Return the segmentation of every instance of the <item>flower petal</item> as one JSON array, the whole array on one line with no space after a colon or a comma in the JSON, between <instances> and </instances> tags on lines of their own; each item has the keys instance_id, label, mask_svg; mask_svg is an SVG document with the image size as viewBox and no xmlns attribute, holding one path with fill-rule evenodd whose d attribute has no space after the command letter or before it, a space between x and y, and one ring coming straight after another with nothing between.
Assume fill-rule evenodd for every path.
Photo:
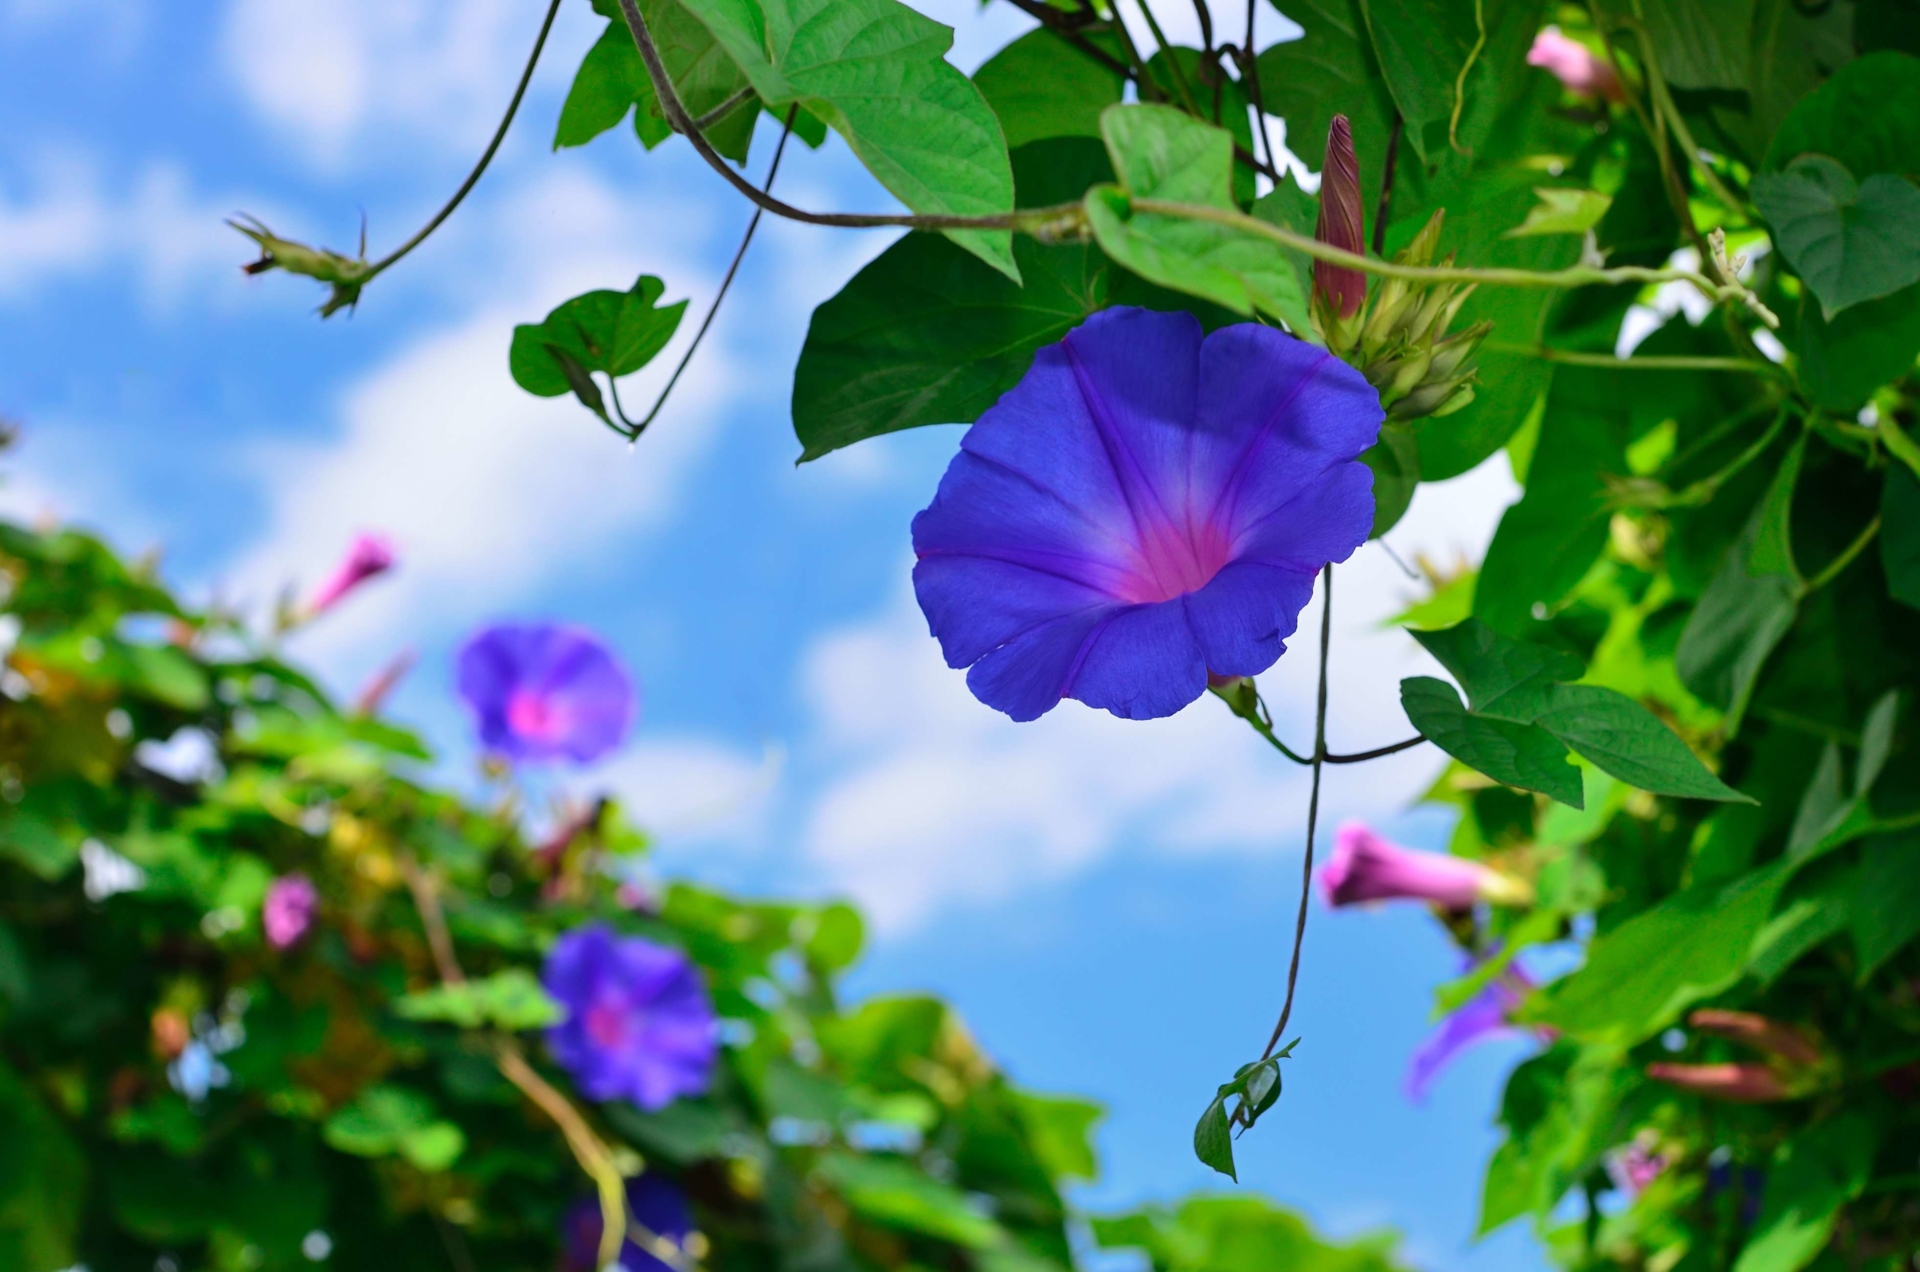
<instances>
[{"instance_id":1,"label":"flower petal","mask_svg":"<svg viewBox=\"0 0 1920 1272\"><path fill-rule=\"evenodd\" d=\"M1210 480L1215 494L1211 514L1235 531L1268 515L1320 481L1329 467L1356 458L1375 443L1384 414L1377 393L1360 373L1325 350L1266 327L1243 323L1214 332L1202 347L1198 431L1203 435L1233 435L1237 446L1231 465Z\"/></svg>"},{"instance_id":2,"label":"flower petal","mask_svg":"<svg viewBox=\"0 0 1920 1272\"><path fill-rule=\"evenodd\" d=\"M1087 638L1112 611L1103 609L1082 611L1044 622L1006 642L974 663L967 677L967 685L979 700L1021 722L1036 719L1059 703Z\"/></svg>"},{"instance_id":3,"label":"flower petal","mask_svg":"<svg viewBox=\"0 0 1920 1272\"><path fill-rule=\"evenodd\" d=\"M1207 665L1187 617L1182 597L1171 601L1127 607L1111 614L1090 632L1066 690L1068 696L1126 719L1151 719L1171 715L1197 699L1206 687Z\"/></svg>"},{"instance_id":4,"label":"flower petal","mask_svg":"<svg viewBox=\"0 0 1920 1272\"><path fill-rule=\"evenodd\" d=\"M1259 520L1247 523L1234 547L1237 560L1258 561L1313 573L1325 564L1345 561L1369 536L1374 518L1373 471L1360 462L1342 462Z\"/></svg>"},{"instance_id":5,"label":"flower petal","mask_svg":"<svg viewBox=\"0 0 1920 1272\"><path fill-rule=\"evenodd\" d=\"M1228 564L1206 587L1181 599L1208 671L1221 676L1252 676L1269 668L1285 650L1285 640L1296 630L1299 614L1313 593L1315 577L1313 569L1302 570L1260 561L1238 561Z\"/></svg>"},{"instance_id":6,"label":"flower petal","mask_svg":"<svg viewBox=\"0 0 1920 1272\"><path fill-rule=\"evenodd\" d=\"M1041 624L1091 610L1103 611L1118 606L1107 594L1038 568L974 556L941 555L924 557L913 568L915 595L950 667L963 668Z\"/></svg>"}]
</instances>

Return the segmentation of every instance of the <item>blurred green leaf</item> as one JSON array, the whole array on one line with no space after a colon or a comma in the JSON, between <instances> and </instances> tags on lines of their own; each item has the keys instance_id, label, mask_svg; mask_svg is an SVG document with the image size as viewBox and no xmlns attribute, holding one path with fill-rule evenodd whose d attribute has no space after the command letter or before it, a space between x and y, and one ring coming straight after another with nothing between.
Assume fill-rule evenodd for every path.
<instances>
[{"instance_id":1,"label":"blurred green leaf","mask_svg":"<svg viewBox=\"0 0 1920 1272\"><path fill-rule=\"evenodd\" d=\"M974 1207L963 1193L924 1175L901 1159L832 1152L822 1157L814 1169L817 1175L842 1194L850 1208L867 1218L886 1225L949 1240L971 1249L986 1249L1004 1240L1000 1227Z\"/></svg>"},{"instance_id":2,"label":"blurred green leaf","mask_svg":"<svg viewBox=\"0 0 1920 1272\"><path fill-rule=\"evenodd\" d=\"M1646 26L1663 76L1673 87L1693 89L1743 89L1747 86L1755 0L1665 0L1644 10Z\"/></svg>"},{"instance_id":3,"label":"blurred green leaf","mask_svg":"<svg viewBox=\"0 0 1920 1272\"><path fill-rule=\"evenodd\" d=\"M1888 467L1884 481L1881 509L1880 553L1889 595L1908 606L1920 610L1920 478L1902 464L1892 463Z\"/></svg>"},{"instance_id":4,"label":"blurred green leaf","mask_svg":"<svg viewBox=\"0 0 1920 1272\"><path fill-rule=\"evenodd\" d=\"M1779 1147L1774 1154L1754 1230L1733 1266L1735 1272L1796 1272L1813 1261L1828 1245L1841 1207L1861 1194L1871 1176L1879 1135L1869 1119L1856 1112L1813 1125Z\"/></svg>"},{"instance_id":5,"label":"blurred green leaf","mask_svg":"<svg viewBox=\"0 0 1920 1272\"><path fill-rule=\"evenodd\" d=\"M492 975L455 985L443 985L407 995L395 1003L394 1011L406 1019L446 1022L467 1030L489 1025L510 1031L543 1028L560 1022L565 1016L564 1008L547 994L532 973L522 968L510 968Z\"/></svg>"}]
</instances>

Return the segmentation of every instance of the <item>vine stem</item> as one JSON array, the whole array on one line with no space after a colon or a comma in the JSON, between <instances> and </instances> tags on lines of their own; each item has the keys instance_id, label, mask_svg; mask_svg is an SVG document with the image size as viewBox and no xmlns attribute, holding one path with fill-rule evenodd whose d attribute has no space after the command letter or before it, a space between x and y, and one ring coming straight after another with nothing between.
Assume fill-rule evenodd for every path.
<instances>
[{"instance_id":1,"label":"vine stem","mask_svg":"<svg viewBox=\"0 0 1920 1272\"><path fill-rule=\"evenodd\" d=\"M449 218L479 181L505 138L521 104L559 9L561 0L551 0L527 62L504 115L490 141L473 169L447 202L421 229L382 259L369 266L363 282L368 282L409 254Z\"/></svg>"},{"instance_id":2,"label":"vine stem","mask_svg":"<svg viewBox=\"0 0 1920 1272\"><path fill-rule=\"evenodd\" d=\"M1322 571L1323 602L1319 659L1315 739L1300 897L1283 1005L1274 1029L1260 1057L1262 1062L1274 1054L1289 1022L1293 1006L1309 911L1315 842L1323 765L1327 757L1325 744L1327 711L1333 568L1330 562Z\"/></svg>"},{"instance_id":3,"label":"vine stem","mask_svg":"<svg viewBox=\"0 0 1920 1272\"><path fill-rule=\"evenodd\" d=\"M1622 358L1611 355L1558 349L1546 346L1526 346L1489 342L1483 346L1487 351L1529 356L1548 362L1622 370L1665 371L1723 371L1786 379L1789 374L1774 362L1726 356L1650 355Z\"/></svg>"},{"instance_id":4,"label":"vine stem","mask_svg":"<svg viewBox=\"0 0 1920 1272\"><path fill-rule=\"evenodd\" d=\"M503 1035L488 1039L498 1071L556 1123L582 1170L594 1181L603 1219L597 1267L614 1266L631 1225L654 1255L677 1272L690 1272L690 1266L676 1246L632 1221L626 1209L624 1180L611 1150L595 1133L575 1106L529 1063L515 1038ZM437 880L408 853L400 856L399 867L413 900L441 981L453 987L466 984L439 898Z\"/></svg>"},{"instance_id":5,"label":"vine stem","mask_svg":"<svg viewBox=\"0 0 1920 1272\"><path fill-rule=\"evenodd\" d=\"M630 442L636 440L660 413L711 327L748 250L764 212L764 208L756 207L716 294L693 339L647 414L636 423L620 417L627 428L626 436ZM770 191L792 132L799 107L796 103L789 108L783 129L762 188L763 192ZM619 410L616 388L615 405Z\"/></svg>"}]
</instances>

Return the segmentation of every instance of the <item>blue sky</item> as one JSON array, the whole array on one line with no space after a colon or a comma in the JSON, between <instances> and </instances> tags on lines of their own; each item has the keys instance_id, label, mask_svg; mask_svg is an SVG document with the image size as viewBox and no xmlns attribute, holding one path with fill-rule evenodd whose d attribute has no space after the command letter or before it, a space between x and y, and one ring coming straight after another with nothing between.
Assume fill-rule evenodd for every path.
<instances>
[{"instance_id":1,"label":"blue sky","mask_svg":"<svg viewBox=\"0 0 1920 1272\"><path fill-rule=\"evenodd\" d=\"M279 590L316 581L358 528L391 534L403 563L291 646L345 693L405 646L422 656L391 709L435 738L456 778L473 756L448 690L450 650L487 618L549 614L593 625L617 645L645 684L645 718L629 749L573 786L614 788L659 832L664 869L751 891L854 895L873 915L874 949L855 979L859 991L924 987L949 995L1019 1081L1106 1100L1105 1179L1086 1200L1116 1205L1212 1184L1187 1145L1210 1088L1258 1050L1278 1002L1297 883L1306 787L1210 699L1166 722L1127 724L1071 705L1019 727L976 704L940 660L907 591L909 517L926 503L960 433L947 427L879 440L798 469L786 400L809 313L888 239L768 222L711 339L662 420L632 452L570 403L530 399L506 375L509 330L574 293L656 272L697 311L709 300L748 210L677 140L648 155L623 131L557 156L546 145L573 67L600 27L584 0L568 0L527 105L492 172L456 219L346 316L317 320L318 289L286 276L242 277L249 246L220 221L244 209L292 236L350 248L364 209L376 253L410 232L458 182L492 128L540 16L535 0L0 0L0 413L26 426L0 501L10 515L79 518L135 551L158 546L177 585L264 614ZM1296 1022L1305 1038L1278 1109L1242 1147L1243 1179L1342 1233L1391 1224L1423 1268L1507 1272L1541 1264L1525 1235L1469 1241L1501 1075L1524 1046L1498 1043L1468 1056L1418 1109L1399 1093L1400 1074L1453 959L1430 918L1409 909L1333 915L1315 906ZM1333 744L1348 750L1402 737L1397 679L1432 666L1380 623L1417 589L1371 545L1341 570L1335 620ZM1475 558L1514 489L1500 462L1425 491L1391 542L1402 557ZM1405 809L1439 767L1418 750L1329 778L1327 824L1365 816L1411 842L1440 843L1446 819ZM837 143L789 156L780 192L805 207L884 208L887 200ZM927 10L958 27L955 60L970 68L1027 23L1010 6L929 0ZM1286 732L1307 737L1312 651L1306 642L1262 681ZM626 396L641 402L680 342Z\"/></svg>"}]
</instances>

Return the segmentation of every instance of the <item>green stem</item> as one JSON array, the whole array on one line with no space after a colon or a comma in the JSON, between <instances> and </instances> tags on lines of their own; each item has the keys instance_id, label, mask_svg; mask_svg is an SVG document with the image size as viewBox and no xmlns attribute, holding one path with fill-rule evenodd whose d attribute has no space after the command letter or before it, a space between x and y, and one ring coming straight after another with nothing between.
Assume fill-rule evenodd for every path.
<instances>
[{"instance_id":1,"label":"green stem","mask_svg":"<svg viewBox=\"0 0 1920 1272\"><path fill-rule=\"evenodd\" d=\"M1189 113L1199 118L1204 118L1182 68L1175 56L1174 51L1153 13L1148 0L1138 0L1139 6L1162 57L1168 65L1175 87L1184 101Z\"/></svg>"},{"instance_id":2,"label":"green stem","mask_svg":"<svg viewBox=\"0 0 1920 1272\"><path fill-rule=\"evenodd\" d=\"M1765 452L1771 445L1792 413L1790 406L1782 406L1772 423L1755 442L1751 444L1720 470L1696 481L1662 501L1661 507L1688 507L1702 505L1710 501L1724 483Z\"/></svg>"},{"instance_id":3,"label":"green stem","mask_svg":"<svg viewBox=\"0 0 1920 1272\"><path fill-rule=\"evenodd\" d=\"M1611 355L1564 350L1545 346L1522 346L1490 342L1483 347L1489 351L1534 357L1549 362L1623 370L1656 371L1723 371L1786 379L1788 375L1785 369L1773 362L1731 357L1675 355L1652 355L1621 358Z\"/></svg>"},{"instance_id":4,"label":"green stem","mask_svg":"<svg viewBox=\"0 0 1920 1272\"><path fill-rule=\"evenodd\" d=\"M1856 539L1813 578L1807 582L1802 590L1802 596L1818 590L1834 580L1866 549L1881 529L1881 517L1876 515L1867 525Z\"/></svg>"},{"instance_id":5,"label":"green stem","mask_svg":"<svg viewBox=\"0 0 1920 1272\"><path fill-rule=\"evenodd\" d=\"M1778 318L1741 284L1719 284L1699 272L1680 268L1631 266L1603 267L1579 265L1559 270L1539 272L1513 268L1460 268L1410 265L1378 260L1332 246L1312 238L1231 209L1153 199L1133 199L1132 208L1137 212L1210 222L1269 239L1309 257L1367 273L1414 282L1466 282L1522 288L1556 290L1603 284L1687 281L1714 301L1740 300L1770 327L1778 327Z\"/></svg>"},{"instance_id":6,"label":"green stem","mask_svg":"<svg viewBox=\"0 0 1920 1272\"><path fill-rule=\"evenodd\" d=\"M1914 473L1916 477L1920 477L1920 446L1902 428L1891 412L1887 411L1881 414L1875 427L1879 437L1888 452L1904 462Z\"/></svg>"},{"instance_id":7,"label":"green stem","mask_svg":"<svg viewBox=\"0 0 1920 1272\"><path fill-rule=\"evenodd\" d=\"M504 139L523 99L560 6L560 0L551 0L550 4L527 62L506 111L489 143L474 168L443 207L417 232L387 256L369 266L362 283L368 282L409 254L449 218L481 178Z\"/></svg>"},{"instance_id":8,"label":"green stem","mask_svg":"<svg viewBox=\"0 0 1920 1272\"><path fill-rule=\"evenodd\" d=\"M1324 566L1321 574L1323 601L1319 658L1315 743L1307 822L1307 834L1302 866L1301 891L1283 1004L1278 1020L1260 1059L1272 1056L1286 1029L1293 1007L1309 909L1322 772L1327 753L1325 741L1328 706L1328 663L1329 659L1332 592L1332 564Z\"/></svg>"}]
</instances>

